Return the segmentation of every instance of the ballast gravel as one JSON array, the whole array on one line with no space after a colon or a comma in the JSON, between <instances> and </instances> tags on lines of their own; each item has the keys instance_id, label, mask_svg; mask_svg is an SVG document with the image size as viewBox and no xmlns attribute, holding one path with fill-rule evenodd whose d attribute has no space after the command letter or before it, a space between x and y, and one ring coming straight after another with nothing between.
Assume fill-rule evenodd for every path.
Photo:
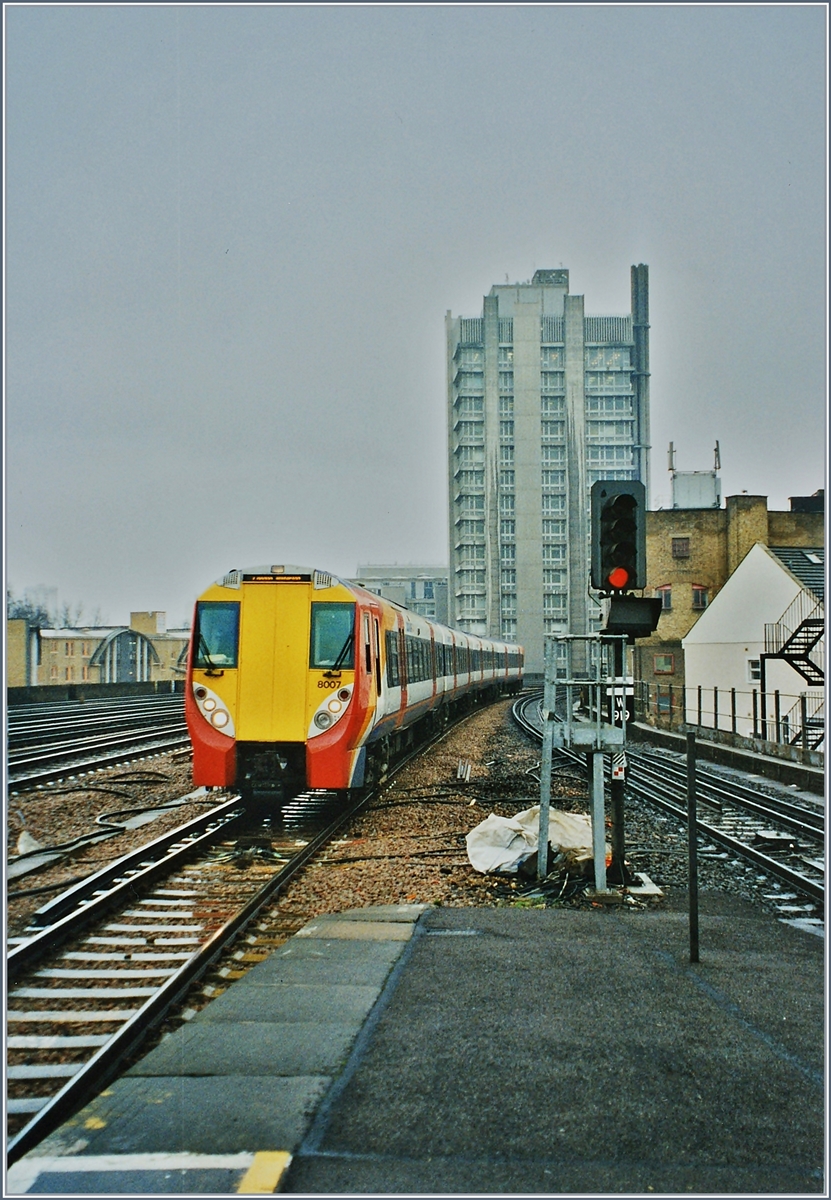
<instances>
[{"instance_id":1,"label":"ballast gravel","mask_svg":"<svg viewBox=\"0 0 831 1200\"><path fill-rule=\"evenodd\" d=\"M270 911L284 929L322 914L348 908L391 903L422 903L451 906L588 905L591 879L575 877L537 896L534 879L480 874L472 869L466 855L465 835L491 812L508 817L539 802L539 746L518 729L511 717L510 699L476 710L398 773L341 835L282 892ZM19 836L24 829L46 846L89 832L98 816L120 809L169 802L193 791L188 757L163 755L124 767L115 767L78 780L9 797L9 855L15 855ZM206 803L219 804L225 797L215 792L161 814L153 822L76 852L57 865L11 882L9 892L51 888L34 896L9 898L7 934L13 936L23 933L33 912L64 886L204 812ZM633 870L645 872L664 892L667 903L687 892L688 880L686 826L643 801L627 795L625 816L626 858ZM699 849L699 888L726 891L775 913L786 889L718 847ZM585 772L571 764L555 765L551 804L566 811L590 812ZM458 778L464 764L470 763L469 780ZM630 909L645 906L630 899Z\"/></svg>"}]
</instances>

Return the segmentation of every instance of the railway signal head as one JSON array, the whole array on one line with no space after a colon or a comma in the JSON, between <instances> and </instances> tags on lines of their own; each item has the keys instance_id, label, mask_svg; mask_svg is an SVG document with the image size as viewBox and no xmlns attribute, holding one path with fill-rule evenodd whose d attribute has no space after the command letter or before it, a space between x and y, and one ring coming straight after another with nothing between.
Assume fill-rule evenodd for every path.
<instances>
[{"instance_id":1,"label":"railway signal head","mask_svg":"<svg viewBox=\"0 0 831 1200\"><path fill-rule=\"evenodd\" d=\"M646 559L645 538L646 498L644 484L639 481L600 480L594 483L591 490L591 587L607 594L619 594L646 586Z\"/></svg>"}]
</instances>

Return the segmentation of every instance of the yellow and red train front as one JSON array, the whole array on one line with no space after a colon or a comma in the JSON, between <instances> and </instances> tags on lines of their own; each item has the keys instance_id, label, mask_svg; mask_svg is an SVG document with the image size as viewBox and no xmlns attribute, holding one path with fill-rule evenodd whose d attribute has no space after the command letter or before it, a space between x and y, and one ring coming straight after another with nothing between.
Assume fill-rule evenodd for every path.
<instances>
[{"instance_id":1,"label":"yellow and red train front","mask_svg":"<svg viewBox=\"0 0 831 1200\"><path fill-rule=\"evenodd\" d=\"M374 673L360 670L362 614L357 594L332 576L280 567L232 573L203 593L195 608L186 694L186 715L193 744L195 784L265 790L275 786L343 789L362 783L362 758L360 747L374 716Z\"/></svg>"}]
</instances>

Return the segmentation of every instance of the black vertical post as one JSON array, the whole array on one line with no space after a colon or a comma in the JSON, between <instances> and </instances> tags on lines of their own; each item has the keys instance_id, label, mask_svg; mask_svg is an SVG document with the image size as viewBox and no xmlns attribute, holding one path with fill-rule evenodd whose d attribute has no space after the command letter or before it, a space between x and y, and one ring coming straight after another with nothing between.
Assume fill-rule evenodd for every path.
<instances>
[{"instance_id":1,"label":"black vertical post","mask_svg":"<svg viewBox=\"0 0 831 1200\"><path fill-rule=\"evenodd\" d=\"M624 779L616 779L613 774L610 783L610 798L612 821L611 840L612 858L607 878L610 882L625 885L629 882L625 866L624 793L625 783ZM613 643L614 665L613 674L616 679L620 679L623 688L625 654L623 641L616 638ZM622 710L619 715L615 712L614 723L623 725L625 719ZM613 770L615 757L613 753L611 761Z\"/></svg>"},{"instance_id":2,"label":"black vertical post","mask_svg":"<svg viewBox=\"0 0 831 1200\"><path fill-rule=\"evenodd\" d=\"M668 707L669 727L670 731L672 729L673 707L673 684L668 684Z\"/></svg>"},{"instance_id":3,"label":"black vertical post","mask_svg":"<svg viewBox=\"0 0 831 1200\"><path fill-rule=\"evenodd\" d=\"M807 697L807 693L801 693L800 698L801 741L803 751L809 750L808 735Z\"/></svg>"},{"instance_id":4,"label":"black vertical post","mask_svg":"<svg viewBox=\"0 0 831 1200\"><path fill-rule=\"evenodd\" d=\"M736 735L737 729L736 691L734 686L731 690L731 723L732 733Z\"/></svg>"},{"instance_id":5,"label":"black vertical post","mask_svg":"<svg viewBox=\"0 0 831 1200\"><path fill-rule=\"evenodd\" d=\"M695 732L688 732L686 736L688 828L689 894L689 916L690 962L695 963L699 962L698 878L697 853L696 773Z\"/></svg>"},{"instance_id":6,"label":"black vertical post","mask_svg":"<svg viewBox=\"0 0 831 1200\"><path fill-rule=\"evenodd\" d=\"M775 737L777 744L781 743L782 739L781 732L781 708L780 693L777 688L774 692Z\"/></svg>"},{"instance_id":7,"label":"black vertical post","mask_svg":"<svg viewBox=\"0 0 831 1200\"><path fill-rule=\"evenodd\" d=\"M768 741L767 714L766 679L766 663L765 654L760 655L760 681L761 703L761 737L763 741Z\"/></svg>"},{"instance_id":8,"label":"black vertical post","mask_svg":"<svg viewBox=\"0 0 831 1200\"><path fill-rule=\"evenodd\" d=\"M758 691L754 688L752 691L752 711L753 733L753 737L758 737Z\"/></svg>"},{"instance_id":9,"label":"black vertical post","mask_svg":"<svg viewBox=\"0 0 831 1200\"><path fill-rule=\"evenodd\" d=\"M697 723L699 728L703 725L702 708L702 685L698 685L697 699L698 703L698 718Z\"/></svg>"},{"instance_id":10,"label":"black vertical post","mask_svg":"<svg viewBox=\"0 0 831 1200\"><path fill-rule=\"evenodd\" d=\"M713 727L715 731L719 728L718 711L718 688L714 685L713 692Z\"/></svg>"}]
</instances>

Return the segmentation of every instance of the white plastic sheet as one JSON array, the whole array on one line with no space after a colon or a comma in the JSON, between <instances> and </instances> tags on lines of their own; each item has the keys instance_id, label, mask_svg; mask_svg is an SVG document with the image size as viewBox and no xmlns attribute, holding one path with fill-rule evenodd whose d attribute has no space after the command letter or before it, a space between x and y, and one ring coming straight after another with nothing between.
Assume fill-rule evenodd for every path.
<instances>
[{"instance_id":1,"label":"white plastic sheet","mask_svg":"<svg viewBox=\"0 0 831 1200\"><path fill-rule=\"evenodd\" d=\"M537 852L539 836L539 806L537 805L510 818L501 817L492 813L467 835L466 841L469 860L474 869L482 873L516 873L522 862ZM593 859L591 820L588 815L551 809L549 815L549 843L554 851L562 853L575 865L582 866Z\"/></svg>"}]
</instances>

